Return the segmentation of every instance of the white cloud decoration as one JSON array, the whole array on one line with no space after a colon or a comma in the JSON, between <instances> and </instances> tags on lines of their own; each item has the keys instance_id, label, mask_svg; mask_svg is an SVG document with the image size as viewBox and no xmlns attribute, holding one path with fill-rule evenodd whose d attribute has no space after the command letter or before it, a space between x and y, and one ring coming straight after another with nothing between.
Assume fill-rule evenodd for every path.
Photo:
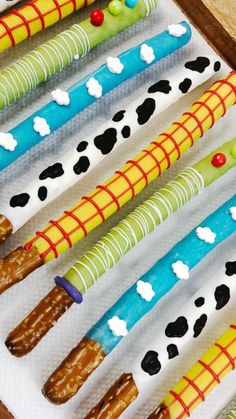
<instances>
[{"instance_id":1,"label":"white cloud decoration","mask_svg":"<svg viewBox=\"0 0 236 419\"><path fill-rule=\"evenodd\" d=\"M140 54L140 58L148 64L150 64L155 60L155 56L153 48L147 45L147 44L143 44L141 45Z\"/></svg>"},{"instance_id":2,"label":"white cloud decoration","mask_svg":"<svg viewBox=\"0 0 236 419\"><path fill-rule=\"evenodd\" d=\"M137 292L142 298L148 302L150 302L152 299L154 297L155 293L153 290L152 285L148 282L144 282L146 281L139 280L137 283Z\"/></svg>"},{"instance_id":3,"label":"white cloud decoration","mask_svg":"<svg viewBox=\"0 0 236 419\"><path fill-rule=\"evenodd\" d=\"M172 264L172 269L177 278L183 280L188 280L190 276L189 269L188 265L185 264L181 261L179 260Z\"/></svg>"},{"instance_id":4,"label":"white cloud decoration","mask_svg":"<svg viewBox=\"0 0 236 419\"><path fill-rule=\"evenodd\" d=\"M199 227L196 229L196 233L199 239L209 244L211 244L215 243L216 235L210 228L206 227Z\"/></svg>"},{"instance_id":5,"label":"white cloud decoration","mask_svg":"<svg viewBox=\"0 0 236 419\"><path fill-rule=\"evenodd\" d=\"M179 24L171 24L173 25L169 25L167 29L170 35L177 37L180 37L185 34L187 30L183 25Z\"/></svg>"},{"instance_id":6,"label":"white cloud decoration","mask_svg":"<svg viewBox=\"0 0 236 419\"><path fill-rule=\"evenodd\" d=\"M108 320L108 326L112 332L115 336L126 336L128 333L126 321L125 321L121 319L117 316L113 316L112 318Z\"/></svg>"},{"instance_id":7,"label":"white cloud decoration","mask_svg":"<svg viewBox=\"0 0 236 419\"><path fill-rule=\"evenodd\" d=\"M34 123L33 127L36 132L38 132L41 137L43 137L50 134L50 128L45 118L37 117L34 118Z\"/></svg>"},{"instance_id":8,"label":"white cloud decoration","mask_svg":"<svg viewBox=\"0 0 236 419\"><path fill-rule=\"evenodd\" d=\"M17 145L17 142L12 135L13 134L0 132L0 147L3 147L5 150L10 151L14 151Z\"/></svg>"},{"instance_id":9,"label":"white cloud decoration","mask_svg":"<svg viewBox=\"0 0 236 419\"><path fill-rule=\"evenodd\" d=\"M230 213L233 220L236 221L236 206L234 206L230 208Z\"/></svg>"},{"instance_id":10,"label":"white cloud decoration","mask_svg":"<svg viewBox=\"0 0 236 419\"><path fill-rule=\"evenodd\" d=\"M70 97L67 91L64 91L60 89L57 89L51 92L53 99L58 105L63 106L68 106L70 103Z\"/></svg>"},{"instance_id":11,"label":"white cloud decoration","mask_svg":"<svg viewBox=\"0 0 236 419\"><path fill-rule=\"evenodd\" d=\"M100 98L102 95L102 87L97 80L93 77L86 82L86 86L88 90L89 95L94 97L96 98Z\"/></svg>"},{"instance_id":12,"label":"white cloud decoration","mask_svg":"<svg viewBox=\"0 0 236 419\"><path fill-rule=\"evenodd\" d=\"M121 74L124 68L124 66L121 62L119 58L109 57L107 59L107 68L108 68L110 72L117 74Z\"/></svg>"}]
</instances>

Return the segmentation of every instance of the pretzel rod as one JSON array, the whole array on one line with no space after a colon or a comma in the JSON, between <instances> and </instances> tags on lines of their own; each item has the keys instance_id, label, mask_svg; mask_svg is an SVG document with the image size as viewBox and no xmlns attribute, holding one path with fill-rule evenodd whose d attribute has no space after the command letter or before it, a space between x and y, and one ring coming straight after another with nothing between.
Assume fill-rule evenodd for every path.
<instances>
[{"instance_id":1,"label":"pretzel rod","mask_svg":"<svg viewBox=\"0 0 236 419\"><path fill-rule=\"evenodd\" d=\"M56 280L61 286L57 285L10 334L5 343L14 356L23 356L30 352L40 341L45 334L54 326L56 322L73 303L73 296L77 302L82 302L82 296L89 287L95 284L105 271L111 268L140 241L174 212L205 188L225 173L232 167L236 165L236 139L234 139L214 151L190 168L181 172L175 180L170 182L141 205L115 227L89 251L66 272L63 278L57 276ZM220 155L226 157L227 164L216 168L212 163L213 158ZM69 283L72 278L76 288ZM115 249L122 249L119 255ZM66 291L71 292L69 297ZM66 293L68 298L64 301Z\"/></svg>"},{"instance_id":2,"label":"pretzel rod","mask_svg":"<svg viewBox=\"0 0 236 419\"><path fill-rule=\"evenodd\" d=\"M21 0L0 0L0 12L2 12L7 9L11 7L20 1Z\"/></svg>"},{"instance_id":3,"label":"pretzel rod","mask_svg":"<svg viewBox=\"0 0 236 419\"><path fill-rule=\"evenodd\" d=\"M100 26L95 26L89 18L78 24L76 24L40 46L10 66L5 68L0 74L0 109L4 108L24 95L49 78L53 75L59 72L74 61L87 54L89 50L149 15L156 7L156 0L139 0L133 9L125 5L123 0L121 1L122 6L119 14L115 15L110 12L109 6L103 10L104 20ZM54 109L54 117L58 111ZM71 111L75 104L70 106ZM183 38L189 38L186 34ZM175 43L181 43L181 40Z\"/></svg>"},{"instance_id":4,"label":"pretzel rod","mask_svg":"<svg viewBox=\"0 0 236 419\"><path fill-rule=\"evenodd\" d=\"M0 52L16 45L46 28L53 25L83 7L91 5L95 0L46 0L34 0L27 3L21 7L13 10L7 15L0 18Z\"/></svg>"},{"instance_id":5,"label":"pretzel rod","mask_svg":"<svg viewBox=\"0 0 236 419\"><path fill-rule=\"evenodd\" d=\"M172 248L170 252L156 263L147 273L143 275L139 281L129 288L89 331L82 340L65 359L51 376L46 383L43 390L46 397L52 402L58 404L64 403L74 396L94 369L99 365L93 361L95 357L91 354L85 361L80 359L85 350L84 345L86 341L86 347L92 344L98 346L98 350L104 354L103 358L108 355L129 332L157 303L162 297L166 294L177 284L179 280L189 279L191 270L199 263L215 248L232 234L236 231L236 221L232 214L236 204L236 195L235 195L209 216L196 228L189 233L185 238ZM205 231L206 226L211 231L211 235L215 233L215 238L209 243L198 236L197 231ZM84 371L88 373L84 379ZM101 359L100 365L104 359Z\"/></svg>"},{"instance_id":6,"label":"pretzel rod","mask_svg":"<svg viewBox=\"0 0 236 419\"><path fill-rule=\"evenodd\" d=\"M224 78L214 83L212 87L176 122L164 133L157 138L143 151L106 181L84 197L70 209L65 211L63 215L57 220L53 220L43 229L39 231L22 246L17 250L19 258L15 258L15 251L0 261L0 294L19 281L10 259L18 260L19 271L23 280L27 275L20 254L21 250L25 258L29 251L34 249L43 264L57 257L70 248L113 214L122 206L140 192L185 153L220 117L224 115L227 109L235 103L236 91L236 73L232 72ZM36 265L31 265L31 272L38 268L38 259Z\"/></svg>"},{"instance_id":7,"label":"pretzel rod","mask_svg":"<svg viewBox=\"0 0 236 419\"><path fill-rule=\"evenodd\" d=\"M236 262L231 262L231 259L226 261L221 270L216 272L207 283L194 294L191 298L170 321L163 330L158 329L158 334L148 343L146 347L131 364L129 370L130 380L136 389L136 396L150 393L157 384L157 377L165 371L176 357L180 355L191 344L198 338L208 325L211 320L236 296L236 283L235 279L236 271ZM91 411L86 418L115 418L118 410L120 415L134 400L133 395L126 391L126 400L117 397L118 392L117 384L114 384L98 404ZM206 240L214 237L209 232L205 236ZM236 261L236 252L234 251L233 257Z\"/></svg>"},{"instance_id":8,"label":"pretzel rod","mask_svg":"<svg viewBox=\"0 0 236 419\"><path fill-rule=\"evenodd\" d=\"M229 328L204 355L196 363L181 379L171 391L167 394L162 403L149 417L149 419L161 418L176 419L182 419L188 417L193 410L201 403L206 400L205 399L230 371L235 370L236 354L236 323L233 323Z\"/></svg>"},{"instance_id":9,"label":"pretzel rod","mask_svg":"<svg viewBox=\"0 0 236 419\"><path fill-rule=\"evenodd\" d=\"M54 132L101 97L131 78L158 62L163 58L179 49L189 42L191 35L191 31L190 26L184 22L176 26L182 31L182 35L178 37L171 34L169 29L146 40L144 45L140 44L120 54L118 58L108 57L106 63L71 87L67 92L57 89L52 92L53 100L30 116L6 134L0 134L0 142L3 138L3 147L9 148L9 141L14 143L14 147L10 151L0 146L0 169L3 169L12 163L19 157L50 134Z\"/></svg>"},{"instance_id":10,"label":"pretzel rod","mask_svg":"<svg viewBox=\"0 0 236 419\"><path fill-rule=\"evenodd\" d=\"M14 419L14 416L12 414L2 402L0 399L0 418L3 419Z\"/></svg>"},{"instance_id":11,"label":"pretzel rod","mask_svg":"<svg viewBox=\"0 0 236 419\"><path fill-rule=\"evenodd\" d=\"M0 208L0 214L2 214L2 222L0 218L0 226L5 223L0 234L0 241L19 229L32 217L46 205L80 180L109 154L126 141L130 141L133 135L146 124L185 94L210 78L213 74L219 70L221 65L214 55L200 58L205 64L205 68L201 68L201 72L190 69L200 61L198 57L176 68L174 74L164 80L155 78L151 81L146 92L125 108L116 108L112 118L103 124L89 136L78 143L75 148L70 150L60 158L41 168L41 172L27 185L20 191L11 195L8 200L7 204Z\"/></svg>"}]
</instances>

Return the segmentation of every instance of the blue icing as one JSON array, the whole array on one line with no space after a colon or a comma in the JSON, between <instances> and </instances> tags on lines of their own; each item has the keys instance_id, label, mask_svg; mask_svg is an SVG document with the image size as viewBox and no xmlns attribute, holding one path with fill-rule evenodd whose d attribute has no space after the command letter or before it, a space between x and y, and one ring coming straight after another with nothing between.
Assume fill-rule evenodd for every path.
<instances>
[{"instance_id":1,"label":"blue icing","mask_svg":"<svg viewBox=\"0 0 236 419\"><path fill-rule=\"evenodd\" d=\"M174 37L169 34L167 30L144 42L154 49L155 59L150 65L140 59L140 50L141 44L121 54L119 58L124 65L124 69L121 74L115 74L109 71L106 64L102 66L96 71L90 74L81 80L68 90L70 97L70 104L67 106L59 106L53 101L50 102L14 128L10 132L17 141L17 146L15 151L10 152L0 147L0 171L12 163L29 149L41 141L45 137L41 137L33 128L33 121L36 116L46 119L52 133L80 112L97 100L95 97L89 95L87 90L86 83L93 76L101 85L103 89L103 95L109 92L126 80L127 80L163 58L167 55L172 53L189 42L191 35L191 29L187 22L180 23L186 28L186 33L180 37Z\"/></svg>"},{"instance_id":2,"label":"blue icing","mask_svg":"<svg viewBox=\"0 0 236 419\"><path fill-rule=\"evenodd\" d=\"M110 353L123 337L114 336L106 322L114 316L118 316L121 319L126 321L128 332L138 321L154 307L158 301L174 287L179 280L172 271L171 265L178 260L180 260L187 264L191 270L209 253L219 244L236 231L236 223L233 219L229 210L232 206L236 206L236 195L235 195L203 221L200 225L202 227L210 227L216 234L216 239L213 245L199 239L196 234L196 229L192 230L185 238L174 246L167 255L161 259L145 274L140 279L151 284L155 294L150 303L143 299L137 292L137 288L136 283L116 302L90 330L87 334L88 337L98 342L103 348L106 353Z\"/></svg>"}]
</instances>

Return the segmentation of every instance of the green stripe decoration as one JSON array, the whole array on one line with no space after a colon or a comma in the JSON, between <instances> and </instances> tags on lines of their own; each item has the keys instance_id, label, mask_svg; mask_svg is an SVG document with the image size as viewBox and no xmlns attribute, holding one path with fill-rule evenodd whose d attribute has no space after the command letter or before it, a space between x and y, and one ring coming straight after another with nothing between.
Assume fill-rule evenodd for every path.
<instances>
[{"instance_id":1,"label":"green stripe decoration","mask_svg":"<svg viewBox=\"0 0 236 419\"><path fill-rule=\"evenodd\" d=\"M157 0L139 0L134 8L130 8L126 6L124 1L122 0L122 9L119 15L112 15L107 7L104 11L104 20L101 26L94 26L91 22L89 18L79 24L74 25L47 42L43 44L11 65L5 68L0 74L0 109L4 108L38 86L40 83L44 82L53 75L61 71L73 61L85 56L91 49L98 45L149 15L157 7Z\"/></svg>"},{"instance_id":2,"label":"green stripe decoration","mask_svg":"<svg viewBox=\"0 0 236 419\"><path fill-rule=\"evenodd\" d=\"M236 137L217 149L201 160L192 167L183 170L175 180L171 181L138 207L112 229L88 251L68 270L64 276L79 293L83 294L107 271L113 267L139 242L171 215L204 189L231 169L236 166ZM226 162L221 167L217 167L212 164L213 156L219 153L223 153L226 157Z\"/></svg>"}]
</instances>

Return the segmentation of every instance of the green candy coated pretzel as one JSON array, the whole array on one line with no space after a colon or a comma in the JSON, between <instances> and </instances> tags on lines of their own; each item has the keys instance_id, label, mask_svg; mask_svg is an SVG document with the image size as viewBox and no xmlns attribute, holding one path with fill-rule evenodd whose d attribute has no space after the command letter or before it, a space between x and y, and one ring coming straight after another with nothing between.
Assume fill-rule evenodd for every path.
<instances>
[{"instance_id":1,"label":"green candy coated pretzel","mask_svg":"<svg viewBox=\"0 0 236 419\"><path fill-rule=\"evenodd\" d=\"M236 145L236 137L217 149L198 162L193 167L183 170L177 178L169 183L151 196L150 198L140 205L123 220L113 228L89 251L68 270L64 276L82 295L107 271L116 264L139 242L172 214L200 192L236 165L236 157L232 152ZM221 167L215 167L212 163L212 157L217 153L223 153L227 159L226 163Z\"/></svg>"},{"instance_id":2,"label":"green candy coated pretzel","mask_svg":"<svg viewBox=\"0 0 236 419\"><path fill-rule=\"evenodd\" d=\"M0 109L4 108L30 91L53 75L61 71L74 60L87 54L89 50L132 25L151 13L155 9L157 4L157 0L138 0L136 6L132 9L123 4L121 13L117 16L112 15L107 8L104 11L104 23L100 26L95 26L91 23L90 18L64 31L3 70L0 74Z\"/></svg>"}]
</instances>

